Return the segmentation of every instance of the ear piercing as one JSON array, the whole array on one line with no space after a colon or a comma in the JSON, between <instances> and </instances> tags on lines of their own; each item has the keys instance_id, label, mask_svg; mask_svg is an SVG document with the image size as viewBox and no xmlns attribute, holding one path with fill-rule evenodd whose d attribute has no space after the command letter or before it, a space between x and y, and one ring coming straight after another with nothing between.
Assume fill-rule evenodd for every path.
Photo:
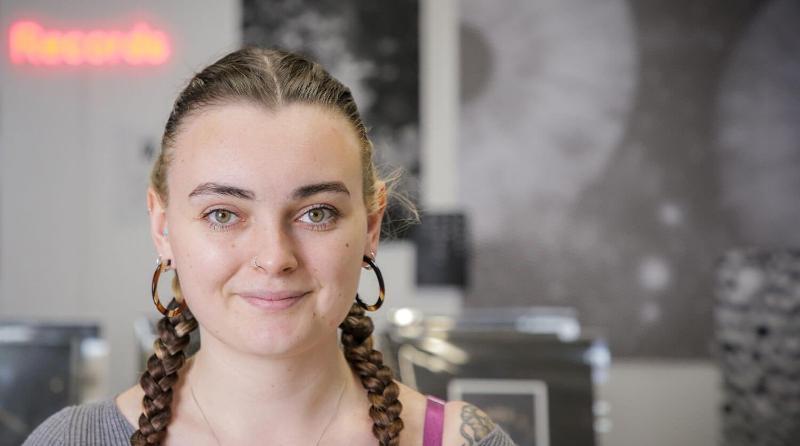
<instances>
[{"instance_id":1,"label":"ear piercing","mask_svg":"<svg viewBox=\"0 0 800 446\"><path fill-rule=\"evenodd\" d=\"M371 250L369 256L365 256L363 257L368 258L374 262L376 255L376 253L375 252ZM372 264L368 262L367 261L368 265L367 266L363 266L364 269L370 271L368 270L372 270Z\"/></svg>"},{"instance_id":2,"label":"ear piercing","mask_svg":"<svg viewBox=\"0 0 800 446\"><path fill-rule=\"evenodd\" d=\"M378 281L379 287L379 292L378 299L375 304L370 305L361 300L361 299L357 293L355 299L356 303L366 311L375 311L383 304L385 297L385 284L380 269L373 263L374 252L371 252L372 257L364 255L362 260L370 266L363 267L374 272Z\"/></svg>"}]
</instances>

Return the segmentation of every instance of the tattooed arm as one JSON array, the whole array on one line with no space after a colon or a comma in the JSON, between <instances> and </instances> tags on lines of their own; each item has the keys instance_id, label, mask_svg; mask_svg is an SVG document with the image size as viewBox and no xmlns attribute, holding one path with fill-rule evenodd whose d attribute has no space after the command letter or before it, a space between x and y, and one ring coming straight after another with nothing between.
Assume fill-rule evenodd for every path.
<instances>
[{"instance_id":1,"label":"tattooed arm","mask_svg":"<svg viewBox=\"0 0 800 446\"><path fill-rule=\"evenodd\" d=\"M464 402L454 401L447 403L445 411L445 425L444 446L516 446L504 431L491 420L487 414L475 406Z\"/></svg>"},{"instance_id":2,"label":"tattooed arm","mask_svg":"<svg viewBox=\"0 0 800 446\"><path fill-rule=\"evenodd\" d=\"M480 409L470 404L463 404L460 415L461 422L460 431L461 436L466 446L473 446L489 435L496 426L489 417Z\"/></svg>"}]
</instances>

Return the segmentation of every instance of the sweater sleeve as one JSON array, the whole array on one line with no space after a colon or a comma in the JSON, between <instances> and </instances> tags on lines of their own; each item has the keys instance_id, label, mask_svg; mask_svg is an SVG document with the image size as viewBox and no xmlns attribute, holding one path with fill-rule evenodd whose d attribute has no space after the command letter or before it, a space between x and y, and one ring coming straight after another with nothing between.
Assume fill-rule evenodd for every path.
<instances>
[{"instance_id":1,"label":"sweater sleeve","mask_svg":"<svg viewBox=\"0 0 800 446\"><path fill-rule=\"evenodd\" d=\"M22 446L45 446L49 445L58 446L64 446L69 424L71 417L71 412L74 408L68 407L61 410L48 418L37 427L28 437L25 441Z\"/></svg>"},{"instance_id":2,"label":"sweater sleeve","mask_svg":"<svg viewBox=\"0 0 800 446\"><path fill-rule=\"evenodd\" d=\"M495 428L485 437L476 444L476 446L517 446L509 436L506 432L501 429L500 426L495 426Z\"/></svg>"},{"instance_id":3,"label":"sweater sleeve","mask_svg":"<svg viewBox=\"0 0 800 446\"><path fill-rule=\"evenodd\" d=\"M23 446L126 446L130 444L129 439L134 430L119 412L112 401L101 402L67 407L52 415L34 430L23 444Z\"/></svg>"}]
</instances>

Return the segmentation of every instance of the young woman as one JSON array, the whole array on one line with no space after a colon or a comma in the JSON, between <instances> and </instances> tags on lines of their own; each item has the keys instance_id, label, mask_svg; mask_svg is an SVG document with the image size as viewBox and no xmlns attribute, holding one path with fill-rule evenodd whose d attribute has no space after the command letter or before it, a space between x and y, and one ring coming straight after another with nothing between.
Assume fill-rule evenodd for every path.
<instances>
[{"instance_id":1,"label":"young woman","mask_svg":"<svg viewBox=\"0 0 800 446\"><path fill-rule=\"evenodd\" d=\"M378 308L383 298L383 288L378 299L356 296L362 266L381 276L375 262L382 218L387 202L387 184L377 176L372 160L372 146L349 90L318 65L296 55L280 51L249 48L230 53L195 76L177 98L163 135L162 150L154 166L147 198L152 235L159 257L152 288L154 301L165 317L158 324L159 338L139 384L109 401L64 409L43 423L27 440L26 445L293 445L512 445L511 441L481 410L462 402L441 403L395 381L380 353L372 348L372 322L364 313ZM176 298L164 309L156 290L160 273L173 269ZM183 352L194 329L201 331L202 348L188 360ZM341 347L336 330L341 328Z\"/></svg>"}]
</instances>

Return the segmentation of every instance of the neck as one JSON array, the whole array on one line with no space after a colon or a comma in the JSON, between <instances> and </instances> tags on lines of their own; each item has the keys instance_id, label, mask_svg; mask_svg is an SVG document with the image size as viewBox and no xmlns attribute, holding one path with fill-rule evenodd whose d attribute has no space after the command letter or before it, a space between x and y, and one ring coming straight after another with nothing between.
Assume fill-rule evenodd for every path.
<instances>
[{"instance_id":1,"label":"neck","mask_svg":"<svg viewBox=\"0 0 800 446\"><path fill-rule=\"evenodd\" d=\"M287 438L298 435L315 434L308 426L324 426L331 418L344 388L350 396L362 389L333 337L299 354L279 358L254 356L231 349L210 336L203 336L203 347L190 361L184 378L194 390L197 400L216 435L225 438L268 434L267 438L273 438L285 431ZM180 398L188 404L194 404L193 398ZM188 386L182 386L185 395L189 391ZM342 404L349 398L345 395Z\"/></svg>"}]
</instances>

